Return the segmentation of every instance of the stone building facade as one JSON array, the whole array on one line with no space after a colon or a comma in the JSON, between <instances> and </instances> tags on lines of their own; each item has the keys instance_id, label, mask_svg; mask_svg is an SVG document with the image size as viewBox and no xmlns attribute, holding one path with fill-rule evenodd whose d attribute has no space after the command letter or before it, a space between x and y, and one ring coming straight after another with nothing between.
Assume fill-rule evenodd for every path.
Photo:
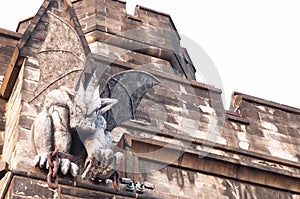
<instances>
[{"instance_id":1,"label":"stone building facade","mask_svg":"<svg viewBox=\"0 0 300 199\"><path fill-rule=\"evenodd\" d=\"M135 7L135 15L126 14L126 2L119 0L45 0L35 16L20 22L16 32L0 29L0 66L1 88L0 93L1 171L0 192L1 198L189 198L283 198L300 199L300 110L287 106L237 92L233 93L230 110L226 111L223 106L220 89L195 81L195 69L186 49L180 47L180 37L170 15L140 6ZM73 129L70 153L74 156L79 167L79 175L75 177L58 173L58 188L50 189L47 184L47 170L32 165L36 154L32 126L38 115L43 109L46 98L50 92L63 86L77 91L79 81L87 81L94 73L95 67L101 70L99 81L101 91L112 76L125 71L144 71L154 76L161 82L149 88L139 101L132 119L121 123L112 130L112 148L114 152L120 151L125 157L118 167L119 175L125 181L130 179L135 183L144 183L145 191L128 190L128 184L120 184L120 190L116 192L108 179L101 182L81 178L87 153L78 133Z\"/></svg>"}]
</instances>

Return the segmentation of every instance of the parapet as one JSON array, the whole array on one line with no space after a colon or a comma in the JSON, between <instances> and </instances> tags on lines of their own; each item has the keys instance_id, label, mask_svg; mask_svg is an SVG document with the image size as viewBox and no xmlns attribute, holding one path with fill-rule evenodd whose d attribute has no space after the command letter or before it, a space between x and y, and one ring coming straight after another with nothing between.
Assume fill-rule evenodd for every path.
<instances>
[{"instance_id":1,"label":"parapet","mask_svg":"<svg viewBox=\"0 0 300 199\"><path fill-rule=\"evenodd\" d=\"M180 44L180 37L170 15L160 12L141 6L136 6L134 15L127 14L126 9L126 2L117 0L98 0L94 1L90 0L78 0L72 2L77 16L83 31L87 39L88 43L99 42L105 43L125 49L160 58L166 60L171 63L177 75L184 76L189 79L195 80L195 68L187 53L186 49L183 49ZM20 22L17 29L18 32L23 33L32 18Z\"/></svg>"},{"instance_id":2,"label":"parapet","mask_svg":"<svg viewBox=\"0 0 300 199\"><path fill-rule=\"evenodd\" d=\"M1 58L7 69L4 82L1 87L0 114L0 131L4 131L4 140L0 142L0 150L3 143L2 160L8 162L9 170L0 163L0 175L4 173L1 196L24 197L38 196L43 197L55 196L71 198L78 197L92 197L173 198L241 198L248 196L268 198L298 198L300 193L300 159L299 148L300 110L295 108L236 92L233 95L230 110L226 111L223 106L220 89L206 84L194 81L195 69L186 49L180 47L180 38L170 16L141 6L136 6L135 15L127 15L125 2L118 0L80 0L74 1L60 0L45 0L35 17L21 22L18 27L18 34L0 29L0 47L4 47L5 51L0 50ZM129 105L132 109L130 114L134 113L134 117L128 121L119 123L118 127L112 129L112 137L107 137L115 149L123 151L125 158L120 168L120 175L137 182L150 182L157 185L154 190L148 190L144 193L129 192L123 183L121 192L117 192L109 185L70 176L58 175L59 183L57 191L51 191L46 184L45 170L31 166L37 154L36 145L40 139L33 139L34 121L41 116L46 116L38 129L45 125L48 131L40 130L41 138L48 137L54 143L53 130L50 125L51 121L62 128L69 128L71 112L77 103L71 96L78 94L91 82L96 82L97 89L106 88L119 82L125 93L134 93L128 97ZM126 87L117 76L123 72L137 71L138 67L160 83L150 87L132 79L126 82L140 84L142 88L149 88L146 93ZM79 136L86 136L74 128L70 130L73 140L67 139L72 146L69 153L77 158L82 174L84 169L87 149ZM84 125L96 124L99 133L104 132L104 123L94 119ZM75 108L80 114L87 104L92 104L99 99L96 89L91 103L85 102L83 106ZM101 105L95 104L96 108L88 117L98 115ZM115 99L116 95L101 96L103 102ZM124 115L125 109L119 106L117 112ZM61 93L53 98L52 91ZM87 133L95 133L92 128L88 128ZM52 110L52 121L47 115ZM118 89L115 93L122 97ZM125 97L118 102L126 101ZM137 106L136 97L140 100ZM92 81L94 73L97 77ZM106 130L105 135L111 135ZM62 94L63 90L69 94Z\"/></svg>"}]
</instances>

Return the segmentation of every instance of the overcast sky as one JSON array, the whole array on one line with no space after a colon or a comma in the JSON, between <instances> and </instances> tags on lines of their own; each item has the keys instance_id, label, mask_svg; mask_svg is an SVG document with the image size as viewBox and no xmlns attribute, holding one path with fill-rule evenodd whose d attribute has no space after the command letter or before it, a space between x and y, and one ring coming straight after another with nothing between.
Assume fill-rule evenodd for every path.
<instances>
[{"instance_id":1,"label":"overcast sky","mask_svg":"<svg viewBox=\"0 0 300 199\"><path fill-rule=\"evenodd\" d=\"M188 40L186 46L193 59L194 64L199 71L204 70L205 66L198 60L200 47L204 50L200 53L206 52L214 64L213 64L218 72L222 81L227 107L229 103L230 96L233 91L237 91L284 104L300 108L300 97L299 90L300 80L299 76L300 58L300 1L295 0L179 0L127 0L130 13L132 12L134 5L137 4L164 12L170 14L175 24L177 29L184 39ZM15 30L19 20L35 15L43 0L11 0L9 1L2 1L0 8L0 27L12 30ZM218 83L217 87L222 87ZM194 44L199 45L196 48Z\"/></svg>"}]
</instances>

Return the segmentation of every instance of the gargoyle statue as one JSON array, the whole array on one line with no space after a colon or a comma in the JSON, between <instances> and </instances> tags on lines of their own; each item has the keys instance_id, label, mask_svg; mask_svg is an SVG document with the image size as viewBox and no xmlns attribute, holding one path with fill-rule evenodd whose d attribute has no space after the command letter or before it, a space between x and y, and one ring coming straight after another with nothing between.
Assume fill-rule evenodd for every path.
<instances>
[{"instance_id":1,"label":"gargoyle statue","mask_svg":"<svg viewBox=\"0 0 300 199\"><path fill-rule=\"evenodd\" d=\"M76 92L66 87L62 86L58 89L53 90L47 94L42 111L35 120L32 127L33 143L37 154L34 160L34 165L43 168L49 166L52 158L48 156L53 151L59 151L59 163L60 171L65 175L69 172L74 177L78 176L79 168L74 162L69 154L72 142L72 131L76 130L87 152L87 157L85 161L84 170L81 177L99 181L111 179L115 189L119 190L118 180L119 176L117 171L120 163L123 159L123 154L119 152L114 153L111 148L112 142L112 136L111 132L118 124L130 119L134 119L135 111L141 99L148 89L160 82L152 75L145 72L133 70L129 70L118 74L110 78L105 87L104 91L100 95L99 88L99 79L94 72L85 89L83 82L79 81Z\"/></svg>"}]
</instances>

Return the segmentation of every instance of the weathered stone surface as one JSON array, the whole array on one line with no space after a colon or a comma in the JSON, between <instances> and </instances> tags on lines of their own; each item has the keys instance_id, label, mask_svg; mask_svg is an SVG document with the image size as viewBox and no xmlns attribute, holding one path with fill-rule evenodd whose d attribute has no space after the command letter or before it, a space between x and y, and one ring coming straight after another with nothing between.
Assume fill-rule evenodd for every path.
<instances>
[{"instance_id":1,"label":"weathered stone surface","mask_svg":"<svg viewBox=\"0 0 300 199\"><path fill-rule=\"evenodd\" d=\"M275 197L280 198L293 198L293 194L287 192L283 192L267 188L260 186L254 186L239 182L218 177L211 176L186 170L181 170L170 167L165 168L147 175L147 180L154 182L155 180L156 188L154 192L156 196L160 197L165 198L164 192L171 192L174 194L173 197L184 198L251 198L271 198ZM172 198L172 195L167 196ZM175 189L176 186L179 189Z\"/></svg>"},{"instance_id":2,"label":"weathered stone surface","mask_svg":"<svg viewBox=\"0 0 300 199\"><path fill-rule=\"evenodd\" d=\"M86 32L91 33L97 30L110 33L114 35L110 40L116 41L116 38L120 36L149 45L172 50L182 57L185 56L177 49L180 49L179 38L177 31L169 15L158 12L144 7L138 6L136 9L136 16L131 16L126 14L126 9L124 3L110 1L108 2L98 1L94 2L90 1L77 1L74 5L77 15L79 16L79 20L83 28ZM183 69L188 74L188 78L194 79L194 68L191 61L189 66L181 60L181 68L179 73L182 75ZM109 42L106 37L103 41L106 43ZM121 39L123 43L125 39ZM144 48L136 48L140 50ZM95 6L98 9L94 9Z\"/></svg>"},{"instance_id":3,"label":"weathered stone surface","mask_svg":"<svg viewBox=\"0 0 300 199\"><path fill-rule=\"evenodd\" d=\"M296 131L292 129L298 129L298 117L300 113L297 109L291 110L291 108L283 105L278 104L250 96L236 93L235 99L238 99L231 104L238 103L240 114L241 112L242 117L249 119L249 123L244 130L245 134L243 139L248 140L249 149L259 153L265 154L269 154L272 156L284 159L293 161L298 162L299 160L297 156L296 148L299 142L298 140L300 135ZM290 118L290 120L286 120L285 118ZM236 126L240 126L237 123Z\"/></svg>"},{"instance_id":4,"label":"weathered stone surface","mask_svg":"<svg viewBox=\"0 0 300 199\"><path fill-rule=\"evenodd\" d=\"M186 50L180 47L179 36L169 15L140 6L136 8L137 15L133 16L126 14L125 2L118 0L84 0L72 1L75 11L70 5L70 1L56 1L46 0L35 17L24 21L18 26L23 35L0 30L0 76L0 80L10 63L12 77L5 77L12 80L3 86L5 96L8 100L0 100L0 145L3 144L2 159L9 163L10 170L0 183L1 196L9 198L90 198L260 198L300 198L300 184L299 149L300 110L258 98L238 93L234 93L231 105L231 111L225 112L221 98L221 91L211 86L193 81L195 70ZM120 165L120 176L132 178L135 182L144 181L155 184L155 190L148 190L143 194L124 191L126 185L121 185L121 192L115 193L110 184L97 183L59 174L59 188L55 191L48 190L45 180L47 171L32 167L32 160L36 154L32 141L31 127L33 121L44 105L45 96L52 90L58 88L62 85L72 88L76 86L78 77L85 63L89 49L97 55L91 65L102 68L108 66L99 80L100 91L111 76L129 69L144 70L153 74L160 80L161 84L152 88L143 98L136 112L135 120L125 122L113 131L112 141L114 150L125 154L125 162ZM82 175L84 161L87 154L77 132L72 130L72 147L69 153L74 154ZM88 80L93 73L92 68L87 67L83 79ZM18 40L20 51L14 49Z\"/></svg>"},{"instance_id":5,"label":"weathered stone surface","mask_svg":"<svg viewBox=\"0 0 300 199\"><path fill-rule=\"evenodd\" d=\"M215 196L224 196L233 197L229 194L240 194L236 198L243 198L244 192L253 196L264 195L271 198L263 187L267 185L275 187L281 187L286 190L285 192L273 190L270 193L291 198L292 196L288 194L290 189L297 189L298 183L294 184L297 180L291 186L288 179L289 172L300 172L294 170L290 167L291 170L271 162L259 160L254 158L252 163L248 162L248 158L240 156L240 159L230 160L233 156L227 154L223 151L217 152L217 149L210 149L206 155L197 158L197 154L193 155L186 151L185 153L177 153L175 148L170 149L171 145L168 145L163 148L158 147L157 145L163 144L162 140L155 142L153 138L147 144L144 142L143 144L139 143L142 139L138 138L129 137L125 137L126 143L136 143L131 145L130 149L139 157L140 167L140 171L149 171L142 174L144 180L149 181L156 184L155 194L162 196L167 193L171 194L175 192L180 193L182 197L195 198L202 197L200 189L202 189L200 185L205 185L206 179L219 179L214 183L219 182L228 188L228 192L217 192ZM254 189L247 189L235 192L229 184L234 183L238 183L237 187L253 186L233 180L226 179L226 177L233 176L238 179L255 183ZM193 178L189 170L183 168L192 168L201 172L192 172L196 176L203 175L202 172L214 173L225 177L223 179L209 175L205 175L197 179ZM220 184L215 184L213 188L221 188ZM223 164L222 161L228 161L234 164ZM176 143L170 140L164 140L168 143ZM216 154L220 155L220 159L217 158ZM209 193L215 192L212 188ZM198 155L203 155L199 150ZM172 165L176 165L176 168L172 168ZM177 148L178 152L182 149ZM173 180L178 183L175 185ZM197 149L204 150L203 149L197 147ZM246 149L244 154L247 155ZM240 165L248 165L245 167ZM209 158L214 157L213 160ZM167 171L166 173L162 171Z\"/></svg>"},{"instance_id":6,"label":"weathered stone surface","mask_svg":"<svg viewBox=\"0 0 300 199\"><path fill-rule=\"evenodd\" d=\"M42 181L38 181L27 178L21 177L14 177L12 181L11 196L13 198L21 197L30 198L56 198L57 196L57 191L56 191L49 189L47 183L46 183Z\"/></svg>"}]
</instances>

